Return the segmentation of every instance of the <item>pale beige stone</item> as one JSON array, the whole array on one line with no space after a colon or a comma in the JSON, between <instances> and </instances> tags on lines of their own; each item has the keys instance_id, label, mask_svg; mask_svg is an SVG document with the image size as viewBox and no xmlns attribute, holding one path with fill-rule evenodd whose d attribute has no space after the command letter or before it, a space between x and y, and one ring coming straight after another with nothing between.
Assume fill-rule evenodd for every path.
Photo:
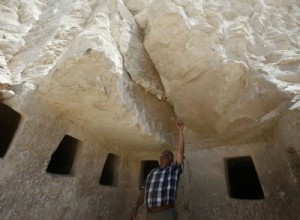
<instances>
[{"instance_id":1,"label":"pale beige stone","mask_svg":"<svg viewBox=\"0 0 300 220\"><path fill-rule=\"evenodd\" d=\"M25 219L127 219L131 208L137 199L142 172L141 161L158 159L161 151L167 148L176 151L176 134L174 125L177 117L185 121L186 150L184 171L180 182L177 203L180 219L295 219L299 218L300 162L299 134L300 128L299 114L300 66L300 9L298 0L246 0L242 1L232 0L111 0L2 0L0 6L0 100L22 116L5 155L0 158L0 220ZM227 158L251 156L265 196L263 200L238 200L230 197L226 163ZM78 149L70 175L53 175L46 172L51 156L65 135L70 135L79 141ZM117 187L98 184L108 153L117 154L120 166L115 170L117 177ZM11 126L0 127L0 135L6 135ZM0 109L0 116L12 117L10 112ZM144 219L145 206L140 209L138 219Z\"/></svg>"}]
</instances>

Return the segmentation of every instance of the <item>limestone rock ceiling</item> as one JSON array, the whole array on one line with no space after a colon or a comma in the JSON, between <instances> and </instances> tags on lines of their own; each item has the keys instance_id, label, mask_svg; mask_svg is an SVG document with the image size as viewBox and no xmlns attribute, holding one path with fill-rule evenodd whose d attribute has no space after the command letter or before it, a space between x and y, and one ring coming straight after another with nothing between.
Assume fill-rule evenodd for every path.
<instances>
[{"instance_id":1,"label":"limestone rock ceiling","mask_svg":"<svg viewBox=\"0 0 300 220\"><path fill-rule=\"evenodd\" d=\"M0 6L0 86L2 98L10 99L12 105L18 106L18 100L25 100L29 93L36 94L49 103L49 108L53 109L65 119L73 122L79 126L112 138L119 137L141 143L148 142L150 146L162 142L168 144L174 144L172 132L175 115L183 119L190 131L200 136L204 134L223 137L230 137L255 130L274 121L293 104L295 95L300 91L300 5L298 0L282 1L269 0L259 1L225 1L217 0L205 1L155 0L151 1L139 0L91 1L59 0L25 1L1 1Z\"/></svg>"},{"instance_id":2,"label":"limestone rock ceiling","mask_svg":"<svg viewBox=\"0 0 300 220\"><path fill-rule=\"evenodd\" d=\"M145 31L144 44L161 77L167 96L174 106L176 115L186 120L190 128L201 133L217 133L228 136L248 132L274 120L291 106L290 100L299 92L300 72L300 40L299 36L300 18L300 6L299 1L242 1L182 1L178 0L170 1L164 1L156 0L145 3L145 8L134 9L134 1L128 0L128 7L132 7L133 12L138 23Z\"/></svg>"}]
</instances>

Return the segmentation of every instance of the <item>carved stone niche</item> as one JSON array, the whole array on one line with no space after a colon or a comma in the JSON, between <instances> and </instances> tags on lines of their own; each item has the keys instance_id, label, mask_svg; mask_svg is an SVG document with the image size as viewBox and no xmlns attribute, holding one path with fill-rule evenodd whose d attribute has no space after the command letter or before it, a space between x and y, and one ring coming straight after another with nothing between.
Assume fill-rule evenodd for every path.
<instances>
[{"instance_id":1,"label":"carved stone niche","mask_svg":"<svg viewBox=\"0 0 300 220\"><path fill-rule=\"evenodd\" d=\"M18 127L19 123L21 119L21 115L10 107L5 104L0 102L0 156L2 159L5 155L8 149Z\"/></svg>"}]
</instances>

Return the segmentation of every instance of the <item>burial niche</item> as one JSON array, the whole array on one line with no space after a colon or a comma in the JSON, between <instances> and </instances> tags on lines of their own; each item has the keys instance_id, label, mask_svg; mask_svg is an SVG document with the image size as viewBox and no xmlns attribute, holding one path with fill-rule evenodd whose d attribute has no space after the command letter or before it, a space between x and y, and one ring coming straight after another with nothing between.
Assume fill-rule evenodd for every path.
<instances>
[{"instance_id":1,"label":"burial niche","mask_svg":"<svg viewBox=\"0 0 300 220\"><path fill-rule=\"evenodd\" d=\"M8 106L1 102L0 103L0 156L2 159L5 155L13 138L18 127L19 123L21 119L21 115Z\"/></svg>"},{"instance_id":2,"label":"burial niche","mask_svg":"<svg viewBox=\"0 0 300 220\"><path fill-rule=\"evenodd\" d=\"M68 135L65 135L54 153L52 154L50 162L48 166L47 171L48 173L57 174L67 175L71 174L72 166L74 161L78 146L78 140Z\"/></svg>"},{"instance_id":3,"label":"burial niche","mask_svg":"<svg viewBox=\"0 0 300 220\"><path fill-rule=\"evenodd\" d=\"M159 165L158 161L156 160L143 160L142 162L141 160L141 165L140 182L140 187L144 181L151 170L158 167Z\"/></svg>"},{"instance_id":4,"label":"burial niche","mask_svg":"<svg viewBox=\"0 0 300 220\"><path fill-rule=\"evenodd\" d=\"M115 155L116 154L109 153L106 160L104 165L99 183L101 185L113 186L117 186L118 184L118 177L120 161L119 156Z\"/></svg>"},{"instance_id":5,"label":"burial niche","mask_svg":"<svg viewBox=\"0 0 300 220\"><path fill-rule=\"evenodd\" d=\"M227 175L229 195L231 198L242 199L256 200L260 199L264 199L264 196L261 185L252 160L250 156L246 156L244 157L238 157L234 158L226 159Z\"/></svg>"}]
</instances>

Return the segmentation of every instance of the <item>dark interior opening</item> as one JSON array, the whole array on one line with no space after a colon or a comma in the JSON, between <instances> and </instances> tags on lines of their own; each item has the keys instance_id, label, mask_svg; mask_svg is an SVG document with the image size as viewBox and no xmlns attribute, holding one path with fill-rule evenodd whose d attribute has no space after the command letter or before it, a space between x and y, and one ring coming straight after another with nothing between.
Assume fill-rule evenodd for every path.
<instances>
[{"instance_id":1,"label":"dark interior opening","mask_svg":"<svg viewBox=\"0 0 300 220\"><path fill-rule=\"evenodd\" d=\"M118 173L120 161L118 156L114 154L110 153L108 155L102 171L102 174L100 179L99 184L104 185L113 186L117 186L118 182Z\"/></svg>"},{"instance_id":2,"label":"dark interior opening","mask_svg":"<svg viewBox=\"0 0 300 220\"><path fill-rule=\"evenodd\" d=\"M21 115L8 106L0 102L0 156L2 159L5 155L13 138L18 127L19 123L21 119Z\"/></svg>"},{"instance_id":3,"label":"dark interior opening","mask_svg":"<svg viewBox=\"0 0 300 220\"><path fill-rule=\"evenodd\" d=\"M75 157L77 149L78 141L78 140L68 135L65 135L54 153L52 154L50 162L48 166L47 171L48 173L57 174L61 174L66 175L71 174L71 171L72 167Z\"/></svg>"},{"instance_id":4,"label":"dark interior opening","mask_svg":"<svg viewBox=\"0 0 300 220\"><path fill-rule=\"evenodd\" d=\"M252 160L250 156L233 158L227 160L227 169L228 179L229 185L230 197L240 199L254 199L252 200L260 199L264 199L264 196L261 185Z\"/></svg>"},{"instance_id":5,"label":"dark interior opening","mask_svg":"<svg viewBox=\"0 0 300 220\"><path fill-rule=\"evenodd\" d=\"M142 185L142 184L145 180L147 176L151 170L158 167L159 166L159 162L156 160L143 160L145 161L141 161L141 168L140 181L140 185Z\"/></svg>"}]
</instances>

